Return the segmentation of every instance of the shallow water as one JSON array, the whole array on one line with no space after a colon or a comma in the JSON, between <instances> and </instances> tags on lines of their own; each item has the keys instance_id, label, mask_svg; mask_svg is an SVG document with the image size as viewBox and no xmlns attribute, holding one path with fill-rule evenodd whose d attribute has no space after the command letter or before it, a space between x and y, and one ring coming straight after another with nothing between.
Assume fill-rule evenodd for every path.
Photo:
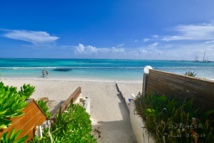
<instances>
[{"instance_id":1,"label":"shallow water","mask_svg":"<svg viewBox=\"0 0 214 143\"><path fill-rule=\"evenodd\" d=\"M38 78L42 77L42 70L48 70L49 72L48 78L64 78L95 79L118 80L126 80L130 81L135 80L142 80L143 74L143 70L145 66L149 65L156 69L164 71L176 73L183 74L188 71L192 71L196 73L197 77L208 78L214 79L214 62L206 62L208 63L189 61L166 61L144 60L115 60L93 59L0 59L0 69L1 69L0 73L2 78L12 77L17 78L21 77ZM60 68L66 70L55 70Z\"/></svg>"}]
</instances>

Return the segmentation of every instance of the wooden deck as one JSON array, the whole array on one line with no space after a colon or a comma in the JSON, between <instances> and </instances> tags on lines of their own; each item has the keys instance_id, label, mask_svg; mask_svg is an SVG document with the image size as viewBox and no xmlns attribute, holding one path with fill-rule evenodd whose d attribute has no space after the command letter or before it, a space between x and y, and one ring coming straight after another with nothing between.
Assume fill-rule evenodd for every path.
<instances>
[{"instance_id":1,"label":"wooden deck","mask_svg":"<svg viewBox=\"0 0 214 143\"><path fill-rule=\"evenodd\" d=\"M39 107L35 101L36 100L30 99L32 100L28 100L28 104L26 108L24 110L23 108L24 115L19 117L13 118L12 119L12 124L6 129L1 130L0 133L0 139L4 133L10 131L8 132L12 131L13 127L17 131L21 129L22 129L22 131L20 135L19 134L19 138L24 137L22 136L28 135L28 141L33 138L35 132L36 126L41 125L47 118L45 114L43 112Z\"/></svg>"}]
</instances>

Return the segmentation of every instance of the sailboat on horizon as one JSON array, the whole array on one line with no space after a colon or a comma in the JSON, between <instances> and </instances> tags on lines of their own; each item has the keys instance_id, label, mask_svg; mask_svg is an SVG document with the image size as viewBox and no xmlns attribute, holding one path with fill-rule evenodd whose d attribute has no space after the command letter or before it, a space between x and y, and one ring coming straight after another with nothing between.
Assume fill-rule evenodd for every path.
<instances>
[{"instance_id":1,"label":"sailboat on horizon","mask_svg":"<svg viewBox=\"0 0 214 143\"><path fill-rule=\"evenodd\" d=\"M206 57L206 51L204 51L203 57L202 61L200 61L198 60L198 56L196 54L194 62L201 62L205 63L210 62L212 61L208 61L208 57Z\"/></svg>"},{"instance_id":2,"label":"sailboat on horizon","mask_svg":"<svg viewBox=\"0 0 214 143\"><path fill-rule=\"evenodd\" d=\"M210 62L212 61L208 61L208 56L207 59L205 59L206 57L206 51L204 51L203 60L202 62Z\"/></svg>"}]
</instances>

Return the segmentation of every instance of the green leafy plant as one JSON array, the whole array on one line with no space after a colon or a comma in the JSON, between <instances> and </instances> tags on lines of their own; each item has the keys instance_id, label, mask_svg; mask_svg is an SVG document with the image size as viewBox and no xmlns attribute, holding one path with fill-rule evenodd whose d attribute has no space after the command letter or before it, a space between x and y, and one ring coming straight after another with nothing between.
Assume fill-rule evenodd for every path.
<instances>
[{"instance_id":1,"label":"green leafy plant","mask_svg":"<svg viewBox=\"0 0 214 143\"><path fill-rule=\"evenodd\" d=\"M62 113L61 108L60 106L60 109L52 125L52 129L49 134L48 131L44 131L44 137L42 138L35 137L31 142L32 143L38 143L36 142L45 143L50 143L51 141L50 133L52 137L54 142L55 143L67 142L90 143L96 143L96 139L91 135L92 129L91 123L90 116L85 110L82 106L75 104L71 103L67 108L65 112Z\"/></svg>"},{"instance_id":2,"label":"green leafy plant","mask_svg":"<svg viewBox=\"0 0 214 143\"><path fill-rule=\"evenodd\" d=\"M49 111L47 104L47 101L42 100L38 100L37 103L42 110L49 119L50 119L52 115L51 114Z\"/></svg>"},{"instance_id":3,"label":"green leafy plant","mask_svg":"<svg viewBox=\"0 0 214 143\"><path fill-rule=\"evenodd\" d=\"M23 115L23 114L22 110L27 106L26 97L29 97L32 93L34 91L34 87L29 85L24 85L18 93L17 88L13 87L5 86L1 81L0 83L0 129L5 128L6 128L11 124L11 120L9 119L16 117Z\"/></svg>"},{"instance_id":4,"label":"green leafy plant","mask_svg":"<svg viewBox=\"0 0 214 143\"><path fill-rule=\"evenodd\" d=\"M10 133L10 135L8 132L4 133L0 141L0 143L22 143L26 142L26 140L28 137L28 135L22 137L18 139L19 134L23 131L21 130L20 130L16 132L15 133L15 129L13 129Z\"/></svg>"},{"instance_id":5,"label":"green leafy plant","mask_svg":"<svg viewBox=\"0 0 214 143\"><path fill-rule=\"evenodd\" d=\"M56 124L54 124L53 129L59 129L57 133L56 131L56 135L60 133L59 137L61 141L66 142L70 140L71 140L74 142L92 142L93 140L93 136L90 134L92 130L91 125L90 117L89 115L82 106L75 104L71 104L71 105L62 115L58 114L56 118Z\"/></svg>"},{"instance_id":6,"label":"green leafy plant","mask_svg":"<svg viewBox=\"0 0 214 143\"><path fill-rule=\"evenodd\" d=\"M30 99L29 98L33 93L35 91L35 87L32 86L28 84L26 85L25 83L21 88L19 92L18 92L21 97L23 97L26 101L26 99Z\"/></svg>"},{"instance_id":7,"label":"green leafy plant","mask_svg":"<svg viewBox=\"0 0 214 143\"><path fill-rule=\"evenodd\" d=\"M214 122L212 118L207 118L214 113L214 110L204 112L200 109L193 105L193 100L187 99L188 98L183 99L175 98L169 98L165 96L161 96L155 93L148 93L144 96L138 95L135 101L137 114L141 116L145 120L145 125L148 130L155 138L156 142L161 143L161 142L166 143L209 143L214 141L214 132L213 128L214 126Z\"/></svg>"},{"instance_id":8,"label":"green leafy plant","mask_svg":"<svg viewBox=\"0 0 214 143\"><path fill-rule=\"evenodd\" d=\"M187 72L185 72L184 75L194 77L196 76L196 73L189 71Z\"/></svg>"}]
</instances>

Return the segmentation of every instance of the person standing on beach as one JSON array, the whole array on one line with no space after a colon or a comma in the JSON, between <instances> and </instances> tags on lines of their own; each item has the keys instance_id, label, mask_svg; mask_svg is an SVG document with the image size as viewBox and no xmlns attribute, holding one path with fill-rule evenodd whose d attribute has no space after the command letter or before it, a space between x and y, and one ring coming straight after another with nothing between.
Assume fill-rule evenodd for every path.
<instances>
[{"instance_id":1,"label":"person standing on beach","mask_svg":"<svg viewBox=\"0 0 214 143\"><path fill-rule=\"evenodd\" d=\"M46 71L46 75L47 77L49 73L47 69Z\"/></svg>"},{"instance_id":2,"label":"person standing on beach","mask_svg":"<svg viewBox=\"0 0 214 143\"><path fill-rule=\"evenodd\" d=\"M42 76L45 77L45 70L42 70Z\"/></svg>"}]
</instances>

